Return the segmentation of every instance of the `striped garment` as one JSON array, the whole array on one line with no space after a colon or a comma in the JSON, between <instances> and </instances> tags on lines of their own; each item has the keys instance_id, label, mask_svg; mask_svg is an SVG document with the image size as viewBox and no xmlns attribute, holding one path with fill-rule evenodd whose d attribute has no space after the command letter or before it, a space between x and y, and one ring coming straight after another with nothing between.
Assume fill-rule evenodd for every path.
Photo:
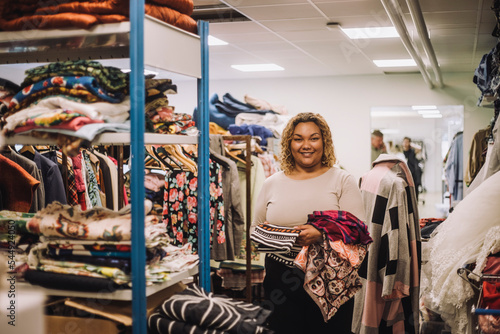
<instances>
[{"instance_id":1,"label":"striped garment","mask_svg":"<svg viewBox=\"0 0 500 334\"><path fill-rule=\"evenodd\" d=\"M373 240L366 258L358 272L363 282L363 288L355 297L352 331L357 334L400 333L419 334L419 309L420 245L421 241L416 196L412 176L405 162L394 156L383 154L373 164L373 168L361 178L360 186L366 214L368 229Z\"/></svg>"},{"instance_id":2,"label":"striped garment","mask_svg":"<svg viewBox=\"0 0 500 334\"><path fill-rule=\"evenodd\" d=\"M272 224L258 224L251 235L251 240L258 243L258 249L260 252L275 253L288 253L291 249L300 233L300 231L290 227L285 227Z\"/></svg>"},{"instance_id":3,"label":"striped garment","mask_svg":"<svg viewBox=\"0 0 500 334\"><path fill-rule=\"evenodd\" d=\"M194 285L190 287L166 300L159 309L158 312L152 314L148 320L149 333L155 334L176 333L174 334L191 333L201 334L232 333L237 334L246 333L250 334L269 333L273 333L263 326L271 312L257 305L235 300L223 295L215 295L212 293L207 293L200 287Z\"/></svg>"}]
</instances>

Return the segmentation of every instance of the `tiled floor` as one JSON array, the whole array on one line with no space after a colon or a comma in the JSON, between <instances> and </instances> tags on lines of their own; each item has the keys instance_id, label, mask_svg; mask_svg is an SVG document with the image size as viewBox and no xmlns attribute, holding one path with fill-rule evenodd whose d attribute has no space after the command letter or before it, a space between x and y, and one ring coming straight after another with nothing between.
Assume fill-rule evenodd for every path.
<instances>
[{"instance_id":1,"label":"tiled floor","mask_svg":"<svg viewBox=\"0 0 500 334\"><path fill-rule=\"evenodd\" d=\"M426 192L419 194L419 201L418 205L419 213L419 218L446 218L449 207L449 203L447 203L448 198L443 202L441 192Z\"/></svg>"}]
</instances>

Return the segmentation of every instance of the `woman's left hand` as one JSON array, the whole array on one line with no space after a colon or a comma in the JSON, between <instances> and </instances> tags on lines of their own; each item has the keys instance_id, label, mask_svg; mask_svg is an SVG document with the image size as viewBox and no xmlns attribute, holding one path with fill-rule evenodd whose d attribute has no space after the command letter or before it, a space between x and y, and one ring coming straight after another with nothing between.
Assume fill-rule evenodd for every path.
<instances>
[{"instance_id":1,"label":"woman's left hand","mask_svg":"<svg viewBox=\"0 0 500 334\"><path fill-rule=\"evenodd\" d=\"M311 244L319 242L322 240L322 233L312 225L300 225L294 228L301 231L299 235L296 240L296 244L300 246L308 246Z\"/></svg>"}]
</instances>

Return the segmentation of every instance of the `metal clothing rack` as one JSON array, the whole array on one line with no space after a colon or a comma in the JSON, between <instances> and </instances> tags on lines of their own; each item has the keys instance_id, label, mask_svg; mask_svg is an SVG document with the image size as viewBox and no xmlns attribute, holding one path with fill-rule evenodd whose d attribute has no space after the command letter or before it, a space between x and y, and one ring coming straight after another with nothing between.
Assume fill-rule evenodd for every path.
<instances>
[{"instance_id":1,"label":"metal clothing rack","mask_svg":"<svg viewBox=\"0 0 500 334\"><path fill-rule=\"evenodd\" d=\"M245 159L246 166L245 170L246 180L246 301L250 303L252 302L251 275L251 250L250 233L251 217L252 219L251 210L251 153L251 143L252 135L222 135L223 140L227 140L242 141L246 142L246 151L247 153Z\"/></svg>"}]
</instances>

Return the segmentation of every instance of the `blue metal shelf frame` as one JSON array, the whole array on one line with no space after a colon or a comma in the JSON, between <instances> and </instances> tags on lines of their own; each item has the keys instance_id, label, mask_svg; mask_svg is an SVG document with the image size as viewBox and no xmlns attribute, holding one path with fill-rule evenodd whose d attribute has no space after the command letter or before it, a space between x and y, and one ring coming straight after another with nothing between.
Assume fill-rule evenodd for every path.
<instances>
[{"instance_id":1,"label":"blue metal shelf frame","mask_svg":"<svg viewBox=\"0 0 500 334\"><path fill-rule=\"evenodd\" d=\"M145 12L144 0L130 0L130 57L131 135L131 173L132 236L132 305L133 333L147 333L147 307L145 267L146 263L144 221L145 212L144 207L145 192L144 187L144 137L145 121L144 116L145 94L144 69L144 20ZM198 80L198 109L203 117L199 122L200 136L198 145L199 155L199 174L198 178L199 214L198 218L200 239L199 247L200 263L200 284L205 290L210 291L210 286L209 201L209 143L208 90L208 22L199 21L198 26L201 43L202 78Z\"/></svg>"},{"instance_id":2,"label":"blue metal shelf frame","mask_svg":"<svg viewBox=\"0 0 500 334\"><path fill-rule=\"evenodd\" d=\"M145 267L146 263L144 221L145 214L144 205L145 192L144 185L144 139L145 121L144 117L145 95L144 66L144 22L145 10L144 0L131 0L130 5L130 64L131 68L130 77L130 85L131 109L130 113L131 123L131 172L131 197L132 229L131 233L132 249L132 327L133 333L147 333L147 323L146 312L147 308Z\"/></svg>"},{"instance_id":3,"label":"blue metal shelf frame","mask_svg":"<svg viewBox=\"0 0 500 334\"><path fill-rule=\"evenodd\" d=\"M198 147L198 206L199 210L198 217L198 243L200 261L199 268L199 284L205 291L210 292L210 243L209 184L209 121L208 98L209 91L208 80L209 76L208 67L209 52L208 41L208 22L198 21L198 31L201 41L201 69L202 73L201 78L197 80L198 88L198 108L200 116L197 126L200 132Z\"/></svg>"}]
</instances>

